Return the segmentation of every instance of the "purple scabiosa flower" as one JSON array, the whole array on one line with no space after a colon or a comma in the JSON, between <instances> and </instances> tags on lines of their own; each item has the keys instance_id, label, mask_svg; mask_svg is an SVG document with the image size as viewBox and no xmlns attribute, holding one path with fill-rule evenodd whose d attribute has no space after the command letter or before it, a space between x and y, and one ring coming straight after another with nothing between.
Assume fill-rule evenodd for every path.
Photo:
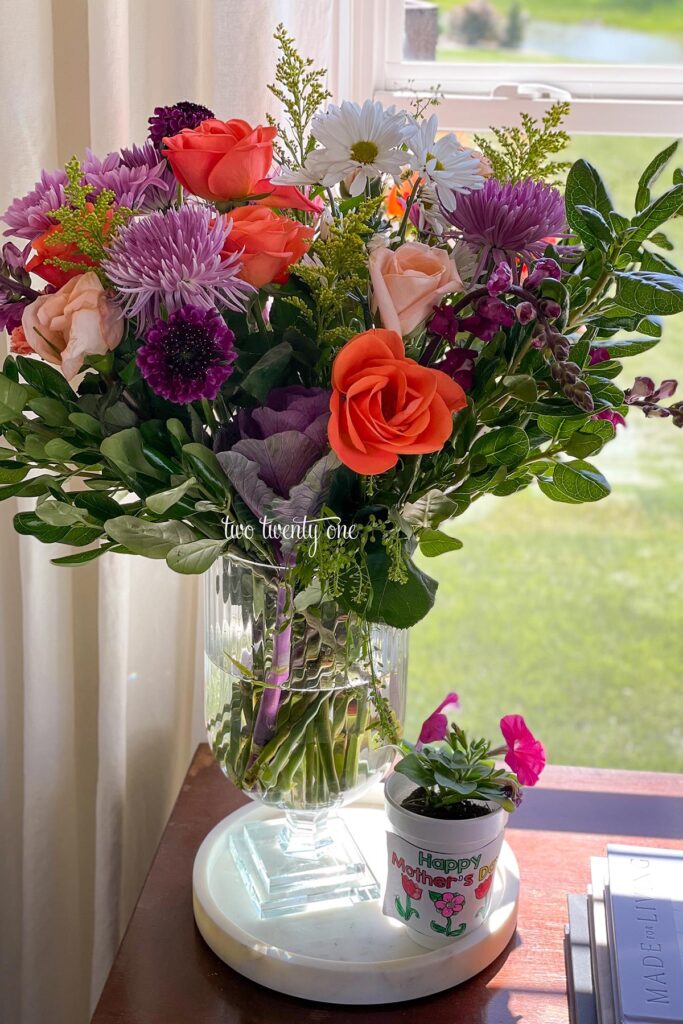
<instances>
[{"instance_id":1,"label":"purple scabiosa flower","mask_svg":"<svg viewBox=\"0 0 683 1024\"><path fill-rule=\"evenodd\" d=\"M27 244L23 250L19 250L13 243L7 242L0 252L0 331L5 329L10 335L15 328L20 326L25 308L37 298L39 293L32 289L30 275L24 268L30 257L31 243Z\"/></svg>"},{"instance_id":2,"label":"purple scabiosa flower","mask_svg":"<svg viewBox=\"0 0 683 1024\"><path fill-rule=\"evenodd\" d=\"M121 229L109 248L107 258L102 264L104 271L120 293L122 307L126 317L137 318L139 327L144 328L161 315L162 308L171 313L188 303L204 309L225 306L234 310L243 310L245 296L254 290L237 277L240 267L239 253L222 257L221 253L232 224L226 219L218 216L208 207L188 204L178 209L155 212L144 218L134 220Z\"/></svg>"},{"instance_id":3,"label":"purple scabiosa flower","mask_svg":"<svg viewBox=\"0 0 683 1024\"><path fill-rule=\"evenodd\" d=\"M64 204L65 200L64 187L67 183L67 176L64 170L49 172L42 170L40 179L31 191L24 196L14 200L0 218L9 226L4 234L32 240L54 226L55 222L48 215Z\"/></svg>"},{"instance_id":4,"label":"purple scabiosa flower","mask_svg":"<svg viewBox=\"0 0 683 1024\"><path fill-rule=\"evenodd\" d=\"M169 316L168 320L157 319L146 332L144 343L137 352L137 363L142 375L153 392L176 404L185 404L201 399L215 399L222 385L232 372L232 364L236 358L233 333L226 325L216 309L204 309L191 305L184 305Z\"/></svg>"},{"instance_id":5,"label":"purple scabiosa flower","mask_svg":"<svg viewBox=\"0 0 683 1024\"><path fill-rule=\"evenodd\" d=\"M146 213L168 206L176 192L177 182L166 160L162 158L151 143L147 142L143 147L124 148L119 153L111 152L102 160L88 149L83 165L84 179L92 186L94 196L107 189L113 192L117 205L128 207L142 213Z\"/></svg>"},{"instance_id":6,"label":"purple scabiosa flower","mask_svg":"<svg viewBox=\"0 0 683 1024\"><path fill-rule=\"evenodd\" d=\"M465 392L470 391L474 385L475 369L475 363L478 353L476 349L462 348L453 348L447 352L443 359L435 368L444 372L461 386Z\"/></svg>"},{"instance_id":7,"label":"purple scabiosa flower","mask_svg":"<svg viewBox=\"0 0 683 1024\"><path fill-rule=\"evenodd\" d=\"M195 129L202 121L215 117L214 113L205 106L188 101L182 101L169 106L157 106L148 121L149 127L149 138L156 149L160 149L164 137L171 137L186 129Z\"/></svg>"},{"instance_id":8,"label":"purple scabiosa flower","mask_svg":"<svg viewBox=\"0 0 683 1024\"><path fill-rule=\"evenodd\" d=\"M551 239L566 234L567 230L564 201L560 191L548 185L528 179L524 181L503 183L490 177L481 189L460 196L455 211L443 211L461 238L480 253L480 271L490 255L497 262L505 261L514 268L517 256L529 262L540 257Z\"/></svg>"}]
</instances>

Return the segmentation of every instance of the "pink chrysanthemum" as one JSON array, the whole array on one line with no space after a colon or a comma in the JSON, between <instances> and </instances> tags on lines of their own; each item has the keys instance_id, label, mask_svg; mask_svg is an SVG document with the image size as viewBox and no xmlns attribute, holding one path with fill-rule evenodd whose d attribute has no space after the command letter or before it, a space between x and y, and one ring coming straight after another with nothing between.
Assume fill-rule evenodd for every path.
<instances>
[{"instance_id":1,"label":"pink chrysanthemum","mask_svg":"<svg viewBox=\"0 0 683 1024\"><path fill-rule=\"evenodd\" d=\"M459 196L455 211L444 211L444 215L455 228L462 239L481 253L482 259L492 254L496 262L505 261L513 265L516 257L520 256L529 262L543 255L549 239L567 234L567 228L564 201L561 192L548 185L528 179L522 182L506 183L490 178L480 190Z\"/></svg>"},{"instance_id":2,"label":"pink chrysanthemum","mask_svg":"<svg viewBox=\"0 0 683 1024\"><path fill-rule=\"evenodd\" d=\"M106 189L113 191L116 204L146 213L166 207L174 197L177 187L177 182L167 161L161 157L150 141L140 147L124 148L119 152L111 152L103 160L87 149L83 168L84 178L93 188L94 196Z\"/></svg>"},{"instance_id":3,"label":"pink chrysanthemum","mask_svg":"<svg viewBox=\"0 0 683 1024\"><path fill-rule=\"evenodd\" d=\"M43 170L39 181L35 184L34 189L22 197L16 198L0 218L9 226L4 234L26 239L31 241L55 225L55 221L48 215L65 203L64 187L67 183L66 173L62 170L51 172Z\"/></svg>"},{"instance_id":4,"label":"pink chrysanthemum","mask_svg":"<svg viewBox=\"0 0 683 1024\"><path fill-rule=\"evenodd\" d=\"M110 246L103 268L120 295L120 302L126 317L137 318L139 327L144 328L165 311L170 314L184 305L191 304L203 309L226 307L238 311L243 309L245 298L253 289L237 277L240 266L239 253L220 258L231 224L224 218L218 217L207 207L194 204L151 214L143 218L134 220L122 229Z\"/></svg>"}]
</instances>

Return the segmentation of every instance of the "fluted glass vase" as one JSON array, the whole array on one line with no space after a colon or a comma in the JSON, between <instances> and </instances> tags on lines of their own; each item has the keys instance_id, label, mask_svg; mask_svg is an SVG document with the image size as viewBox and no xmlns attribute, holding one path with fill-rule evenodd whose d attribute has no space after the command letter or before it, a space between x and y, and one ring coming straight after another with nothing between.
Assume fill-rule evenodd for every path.
<instances>
[{"instance_id":1,"label":"fluted glass vase","mask_svg":"<svg viewBox=\"0 0 683 1024\"><path fill-rule=\"evenodd\" d=\"M251 797L273 807L274 815L247 824L232 840L232 851L241 875L263 917L300 911L313 903L325 904L373 899L379 895L377 882L336 810L382 779L393 763L404 717L407 663L407 632L369 624L360 617L342 610L334 601L310 602L310 592L294 593L284 570L231 557L217 561L206 576L206 722L214 757L230 780Z\"/></svg>"}]
</instances>

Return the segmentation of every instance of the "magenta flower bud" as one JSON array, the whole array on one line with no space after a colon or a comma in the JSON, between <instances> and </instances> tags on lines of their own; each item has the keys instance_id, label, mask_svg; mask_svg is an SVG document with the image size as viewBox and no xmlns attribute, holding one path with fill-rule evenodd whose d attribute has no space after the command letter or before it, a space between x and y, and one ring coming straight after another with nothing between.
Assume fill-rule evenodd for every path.
<instances>
[{"instance_id":1,"label":"magenta flower bud","mask_svg":"<svg viewBox=\"0 0 683 1024\"><path fill-rule=\"evenodd\" d=\"M626 421L623 415L611 409L606 409L592 416L592 420L604 420L612 423L615 427L620 426L626 426Z\"/></svg>"},{"instance_id":2,"label":"magenta flower bud","mask_svg":"<svg viewBox=\"0 0 683 1024\"><path fill-rule=\"evenodd\" d=\"M458 320L451 306L442 306L436 310L427 324L427 328L428 332L447 339L448 341L453 342L455 338L458 328Z\"/></svg>"},{"instance_id":3,"label":"magenta flower bud","mask_svg":"<svg viewBox=\"0 0 683 1024\"><path fill-rule=\"evenodd\" d=\"M515 308L516 318L520 324L525 325L533 321L537 316L535 307L530 301L524 301Z\"/></svg>"},{"instance_id":4,"label":"magenta flower bud","mask_svg":"<svg viewBox=\"0 0 683 1024\"><path fill-rule=\"evenodd\" d=\"M474 381L475 360L478 354L477 349L459 348L454 348L447 352L444 358L436 368L444 372L459 384L466 392L472 389Z\"/></svg>"},{"instance_id":5,"label":"magenta flower bud","mask_svg":"<svg viewBox=\"0 0 683 1024\"><path fill-rule=\"evenodd\" d=\"M589 365L592 366L597 365L610 359L609 351L604 347L594 347L590 349L589 356Z\"/></svg>"},{"instance_id":6,"label":"magenta flower bud","mask_svg":"<svg viewBox=\"0 0 683 1024\"><path fill-rule=\"evenodd\" d=\"M488 297L481 300L477 305L477 314L496 323L496 324L508 327L514 323L515 317L514 309L510 306L499 299L491 297Z\"/></svg>"},{"instance_id":7,"label":"magenta flower bud","mask_svg":"<svg viewBox=\"0 0 683 1024\"><path fill-rule=\"evenodd\" d=\"M672 379L667 379L662 382L658 390L658 399L668 398L673 396L677 390L678 382Z\"/></svg>"},{"instance_id":8,"label":"magenta flower bud","mask_svg":"<svg viewBox=\"0 0 683 1024\"><path fill-rule=\"evenodd\" d=\"M561 315L562 309L559 303L551 299L543 299L540 304L540 308L543 313L548 319L553 320L557 319Z\"/></svg>"},{"instance_id":9,"label":"magenta flower bud","mask_svg":"<svg viewBox=\"0 0 683 1024\"><path fill-rule=\"evenodd\" d=\"M449 724L447 714L451 709L455 711L459 706L459 696L455 693L449 693L435 710L425 720L422 725L416 746L418 750L425 744L442 741L447 737Z\"/></svg>"},{"instance_id":10,"label":"magenta flower bud","mask_svg":"<svg viewBox=\"0 0 683 1024\"><path fill-rule=\"evenodd\" d=\"M524 283L527 288L533 288L546 278L551 278L555 280L560 280L562 276L562 272L558 263L553 258L544 258L537 261L532 271L529 275Z\"/></svg>"},{"instance_id":11,"label":"magenta flower bud","mask_svg":"<svg viewBox=\"0 0 683 1024\"><path fill-rule=\"evenodd\" d=\"M490 296L497 296L508 290L512 284L513 280L513 276L511 268L507 263L501 262L496 267L492 273L486 285L487 290Z\"/></svg>"}]
</instances>

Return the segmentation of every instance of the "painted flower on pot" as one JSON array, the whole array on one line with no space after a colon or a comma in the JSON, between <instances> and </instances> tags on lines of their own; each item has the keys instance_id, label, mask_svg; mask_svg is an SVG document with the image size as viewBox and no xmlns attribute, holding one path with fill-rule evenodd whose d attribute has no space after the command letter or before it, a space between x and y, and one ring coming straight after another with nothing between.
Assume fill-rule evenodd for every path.
<instances>
[{"instance_id":1,"label":"painted flower on pot","mask_svg":"<svg viewBox=\"0 0 683 1024\"><path fill-rule=\"evenodd\" d=\"M463 934L466 929L466 924L462 923L453 929L452 918L463 910L465 903L465 898L461 893L445 892L434 892L430 891L429 896L433 902L434 908L446 921L445 927L432 920L431 928L435 931L450 937L457 937Z\"/></svg>"},{"instance_id":2,"label":"painted flower on pot","mask_svg":"<svg viewBox=\"0 0 683 1024\"><path fill-rule=\"evenodd\" d=\"M403 874L401 878L402 887L406 895L405 909L401 903L399 896L395 897L395 907L400 916L406 920L410 920L411 916L420 917L419 911L411 906L411 900L419 901L423 894L423 889L420 887L411 879L407 875Z\"/></svg>"},{"instance_id":3,"label":"painted flower on pot","mask_svg":"<svg viewBox=\"0 0 683 1024\"><path fill-rule=\"evenodd\" d=\"M488 877L477 886L474 891L475 897L480 900L486 897L492 885L494 875L491 872Z\"/></svg>"}]
</instances>

